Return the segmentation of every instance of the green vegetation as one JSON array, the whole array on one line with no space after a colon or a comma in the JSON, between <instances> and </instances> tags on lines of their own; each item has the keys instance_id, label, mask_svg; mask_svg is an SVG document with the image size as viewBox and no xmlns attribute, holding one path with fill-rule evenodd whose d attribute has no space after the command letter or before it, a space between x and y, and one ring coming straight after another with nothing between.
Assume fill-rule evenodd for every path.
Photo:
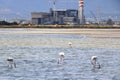
<instances>
[{"instance_id":1,"label":"green vegetation","mask_svg":"<svg viewBox=\"0 0 120 80\"><path fill-rule=\"evenodd\" d=\"M0 21L0 25L19 25L15 22L10 22L12 23L5 21Z\"/></svg>"}]
</instances>

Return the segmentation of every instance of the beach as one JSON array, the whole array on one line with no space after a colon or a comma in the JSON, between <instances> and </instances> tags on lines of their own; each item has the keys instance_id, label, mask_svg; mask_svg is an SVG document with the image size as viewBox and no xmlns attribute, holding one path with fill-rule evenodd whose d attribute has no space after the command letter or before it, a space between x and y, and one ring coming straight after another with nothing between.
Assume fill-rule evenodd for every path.
<instances>
[{"instance_id":1,"label":"beach","mask_svg":"<svg viewBox=\"0 0 120 80\"><path fill-rule=\"evenodd\" d=\"M0 29L0 34L32 34L30 33L35 34L78 34L90 36L95 37L111 37L120 38L120 29L81 29L77 28L73 29L46 29L32 28L9 28L11 29L8 28L6 29L2 30L4 29Z\"/></svg>"}]
</instances>

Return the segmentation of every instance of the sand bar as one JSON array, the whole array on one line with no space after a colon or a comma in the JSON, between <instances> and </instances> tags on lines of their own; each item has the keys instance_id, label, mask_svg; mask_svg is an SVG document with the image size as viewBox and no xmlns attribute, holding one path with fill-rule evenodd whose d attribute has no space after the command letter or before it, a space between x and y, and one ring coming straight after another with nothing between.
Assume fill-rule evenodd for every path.
<instances>
[{"instance_id":1,"label":"sand bar","mask_svg":"<svg viewBox=\"0 0 120 80\"><path fill-rule=\"evenodd\" d=\"M6 29L3 28L1 29L0 30L0 34L79 34L95 37L111 37L120 38L120 29L76 29L78 28L72 29L46 29L32 28L17 28L13 29L15 28L9 28L11 29L5 28Z\"/></svg>"}]
</instances>

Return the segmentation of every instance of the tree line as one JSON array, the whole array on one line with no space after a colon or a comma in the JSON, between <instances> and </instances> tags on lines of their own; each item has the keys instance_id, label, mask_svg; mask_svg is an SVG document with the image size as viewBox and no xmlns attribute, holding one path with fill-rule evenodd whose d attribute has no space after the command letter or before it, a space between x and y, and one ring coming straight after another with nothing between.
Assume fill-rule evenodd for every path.
<instances>
[{"instance_id":1,"label":"tree line","mask_svg":"<svg viewBox=\"0 0 120 80\"><path fill-rule=\"evenodd\" d=\"M18 23L16 22L10 22L4 21L0 21L0 25L18 25Z\"/></svg>"}]
</instances>

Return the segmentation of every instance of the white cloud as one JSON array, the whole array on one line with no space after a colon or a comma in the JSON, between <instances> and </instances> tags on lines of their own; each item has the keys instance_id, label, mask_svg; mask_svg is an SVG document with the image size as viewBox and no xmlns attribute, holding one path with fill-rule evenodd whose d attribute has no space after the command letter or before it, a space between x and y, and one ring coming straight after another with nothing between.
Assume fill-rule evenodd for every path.
<instances>
[{"instance_id":1,"label":"white cloud","mask_svg":"<svg viewBox=\"0 0 120 80\"><path fill-rule=\"evenodd\" d=\"M0 14L8 14L19 15L20 17L21 13L19 12L14 12L13 10L6 8L0 8Z\"/></svg>"},{"instance_id":2,"label":"white cloud","mask_svg":"<svg viewBox=\"0 0 120 80\"><path fill-rule=\"evenodd\" d=\"M6 8L1 8L0 10L0 14L8 14L12 12L10 9Z\"/></svg>"}]
</instances>

